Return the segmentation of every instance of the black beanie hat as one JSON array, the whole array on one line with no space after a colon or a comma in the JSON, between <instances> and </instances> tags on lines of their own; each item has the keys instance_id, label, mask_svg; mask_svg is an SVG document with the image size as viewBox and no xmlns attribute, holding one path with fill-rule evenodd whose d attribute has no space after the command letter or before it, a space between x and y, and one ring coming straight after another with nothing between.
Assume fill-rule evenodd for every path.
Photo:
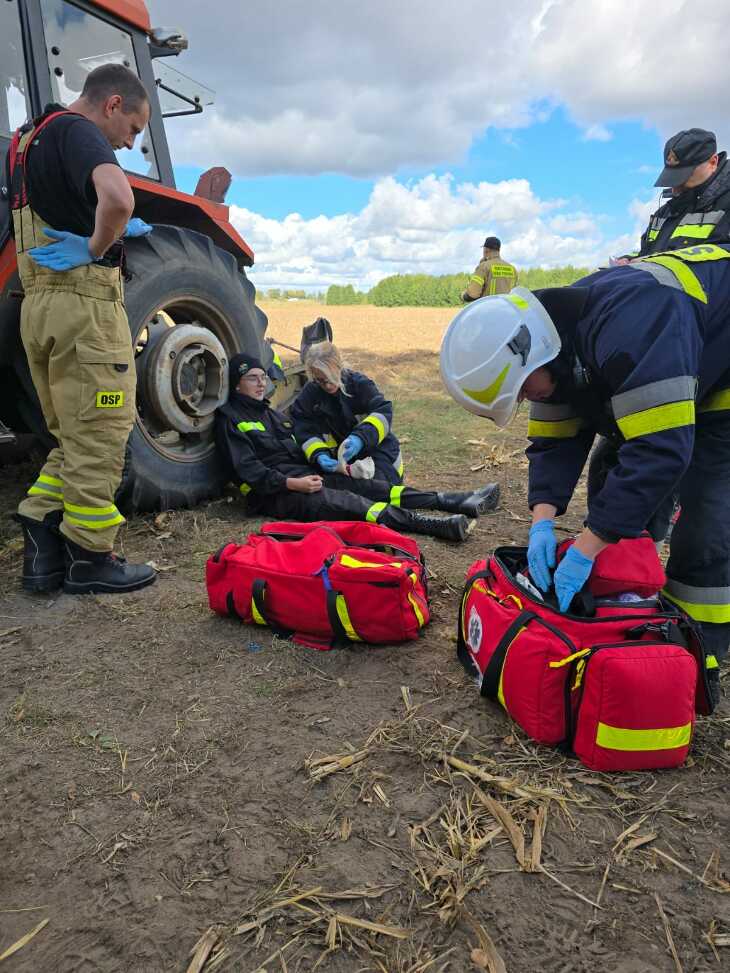
<instances>
[{"instance_id":1,"label":"black beanie hat","mask_svg":"<svg viewBox=\"0 0 730 973\"><path fill-rule=\"evenodd\" d=\"M499 238L492 236L485 238L483 247L494 250L500 250L501 246L501 242Z\"/></svg>"},{"instance_id":2,"label":"black beanie hat","mask_svg":"<svg viewBox=\"0 0 730 973\"><path fill-rule=\"evenodd\" d=\"M234 356L230 359L229 366L229 382L231 391L235 390L242 376L255 368L261 369L265 373L266 371L261 361L257 358L253 356L241 353Z\"/></svg>"}]
</instances>

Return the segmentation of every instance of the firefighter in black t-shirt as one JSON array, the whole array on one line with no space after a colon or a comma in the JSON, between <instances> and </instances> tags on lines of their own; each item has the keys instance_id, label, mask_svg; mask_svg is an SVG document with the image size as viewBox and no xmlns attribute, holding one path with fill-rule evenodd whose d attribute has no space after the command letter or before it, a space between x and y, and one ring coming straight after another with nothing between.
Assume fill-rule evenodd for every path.
<instances>
[{"instance_id":1,"label":"firefighter in black t-shirt","mask_svg":"<svg viewBox=\"0 0 730 973\"><path fill-rule=\"evenodd\" d=\"M58 440L17 512L26 539L22 586L30 591L49 591L61 585L70 593L130 591L155 581L155 570L145 565L132 565L112 554L115 535L124 519L113 502L123 469L125 446L134 421L136 377L134 355L122 294L120 237L148 233L152 228L132 216L135 200L113 150L132 146L150 118L149 98L139 79L125 67L111 63L95 69L87 77L81 96L67 108L50 104L42 115L16 132L8 158L8 176L19 273L25 294L21 310L21 336L49 432Z\"/></svg>"}]
</instances>

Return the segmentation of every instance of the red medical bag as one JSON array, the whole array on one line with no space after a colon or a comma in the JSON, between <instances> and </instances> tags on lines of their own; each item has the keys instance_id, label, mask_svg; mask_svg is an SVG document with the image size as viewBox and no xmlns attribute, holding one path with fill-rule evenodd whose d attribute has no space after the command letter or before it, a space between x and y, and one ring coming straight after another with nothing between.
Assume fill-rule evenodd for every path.
<instances>
[{"instance_id":1,"label":"red medical bag","mask_svg":"<svg viewBox=\"0 0 730 973\"><path fill-rule=\"evenodd\" d=\"M712 707L707 686L704 653L699 636L685 615L660 597L627 601L589 596L583 606L589 615L561 614L553 600L541 600L515 577L527 568L526 548L499 548L489 560L475 562L469 570L461 604L457 637L457 654L467 670L476 677L482 695L498 700L511 716L536 742L571 750L589 767L596 770L637 770L677 766L685 760L690 747L696 712L709 713Z\"/></svg>"},{"instance_id":2,"label":"red medical bag","mask_svg":"<svg viewBox=\"0 0 730 973\"><path fill-rule=\"evenodd\" d=\"M228 543L206 562L206 582L211 610L238 618L247 623L270 626L275 633L323 651L349 642L392 643L415 639L430 619L424 559L416 542L384 526L362 522L266 523L259 533L249 535L245 544Z\"/></svg>"}]
</instances>

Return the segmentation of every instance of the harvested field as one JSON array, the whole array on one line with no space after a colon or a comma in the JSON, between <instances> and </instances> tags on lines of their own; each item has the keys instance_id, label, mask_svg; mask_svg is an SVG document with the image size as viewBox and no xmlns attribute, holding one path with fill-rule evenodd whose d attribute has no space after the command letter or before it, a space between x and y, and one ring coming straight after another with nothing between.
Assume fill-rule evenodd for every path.
<instances>
[{"instance_id":1,"label":"harvested field","mask_svg":"<svg viewBox=\"0 0 730 973\"><path fill-rule=\"evenodd\" d=\"M409 482L460 488L499 479L504 501L459 548L425 538L422 545L432 577L433 621L420 641L402 646L315 653L208 612L202 573L209 553L255 527L231 496L194 510L131 519L119 539L129 558L155 561L161 572L155 587L123 597L31 598L17 584L20 534L10 515L37 468L37 458L3 469L0 484L0 861L0 969L9 973L264 973L467 973L697 973L730 969L730 709L726 700L712 719L701 721L687 766L672 772L614 775L589 772L574 760L531 744L498 707L482 702L454 656L455 616L465 568L499 543L521 543L526 538L524 425L502 432L455 408L441 390L435 351L451 312L324 307L294 303L268 306L271 335L298 346L300 327L324 312L354 365L365 368L395 399ZM565 526L579 528L582 512L579 494Z\"/></svg>"}]
</instances>

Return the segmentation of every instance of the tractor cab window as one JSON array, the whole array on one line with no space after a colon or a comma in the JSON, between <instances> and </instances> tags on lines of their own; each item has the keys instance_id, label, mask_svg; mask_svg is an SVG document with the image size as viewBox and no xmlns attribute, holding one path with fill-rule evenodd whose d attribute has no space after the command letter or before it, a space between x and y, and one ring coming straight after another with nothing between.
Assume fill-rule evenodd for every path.
<instances>
[{"instance_id":1,"label":"tractor cab window","mask_svg":"<svg viewBox=\"0 0 730 973\"><path fill-rule=\"evenodd\" d=\"M13 0L6 0L0 4L0 139L10 139L14 131L30 117L30 107L27 92L26 76L17 2ZM0 144L0 155L8 146Z\"/></svg>"},{"instance_id":2,"label":"tractor cab window","mask_svg":"<svg viewBox=\"0 0 730 973\"><path fill-rule=\"evenodd\" d=\"M129 33L75 6L67 0L41 0L41 6L51 83L55 100L66 106L80 96L87 74L95 68L108 63L119 63L139 73ZM134 150L121 149L117 153L119 162L125 170L155 179L159 178L153 145L147 128L136 140Z\"/></svg>"}]
</instances>

